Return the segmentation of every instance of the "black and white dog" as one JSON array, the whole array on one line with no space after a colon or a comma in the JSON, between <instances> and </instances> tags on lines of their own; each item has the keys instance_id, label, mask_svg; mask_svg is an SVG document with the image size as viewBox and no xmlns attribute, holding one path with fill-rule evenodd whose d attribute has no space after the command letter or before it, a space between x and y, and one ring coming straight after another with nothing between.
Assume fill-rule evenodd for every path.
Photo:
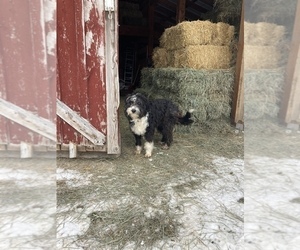
<instances>
[{"instance_id":1,"label":"black and white dog","mask_svg":"<svg viewBox=\"0 0 300 250\"><path fill-rule=\"evenodd\" d=\"M173 131L175 124L180 123L184 125L188 125L192 123L191 116L192 110L188 111L184 116L181 116L178 108L175 104L168 100L163 99L149 100L143 95L139 93L138 93L127 96L125 102L125 114L129 121L130 127L135 137L136 143L136 154L140 154L142 150L142 138L146 139L145 140L144 148L146 152L144 157L151 157L154 145L153 141L154 137L155 129L156 129L162 134L162 138L161 142L163 146L163 149L168 149L173 141Z\"/></svg>"}]
</instances>

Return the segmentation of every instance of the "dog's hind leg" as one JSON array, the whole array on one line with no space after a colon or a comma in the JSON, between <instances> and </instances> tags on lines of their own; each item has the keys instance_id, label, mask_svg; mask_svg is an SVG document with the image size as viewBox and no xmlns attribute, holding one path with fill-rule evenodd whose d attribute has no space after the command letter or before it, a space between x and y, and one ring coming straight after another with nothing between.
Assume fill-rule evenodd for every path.
<instances>
[{"instance_id":1,"label":"dog's hind leg","mask_svg":"<svg viewBox=\"0 0 300 250\"><path fill-rule=\"evenodd\" d=\"M140 154L142 150L142 137L143 136L139 135L134 134L136 142L135 145L136 145L136 149L135 154Z\"/></svg>"},{"instance_id":2,"label":"dog's hind leg","mask_svg":"<svg viewBox=\"0 0 300 250\"><path fill-rule=\"evenodd\" d=\"M162 149L169 149L170 146L173 141L173 132L174 126L170 125L166 127L165 127L162 132L162 134L163 136L161 141L163 146L162 145Z\"/></svg>"},{"instance_id":3,"label":"dog's hind leg","mask_svg":"<svg viewBox=\"0 0 300 250\"><path fill-rule=\"evenodd\" d=\"M158 126L157 129L160 134L162 134L162 138L160 142L161 145L164 145L166 142L166 138L163 132L164 130L162 126Z\"/></svg>"}]
</instances>

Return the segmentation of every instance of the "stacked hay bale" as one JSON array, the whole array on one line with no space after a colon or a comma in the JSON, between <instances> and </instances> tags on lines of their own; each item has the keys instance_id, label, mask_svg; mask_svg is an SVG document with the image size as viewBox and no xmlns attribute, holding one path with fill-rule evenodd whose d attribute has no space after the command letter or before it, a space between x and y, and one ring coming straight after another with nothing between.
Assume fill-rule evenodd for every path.
<instances>
[{"instance_id":1,"label":"stacked hay bale","mask_svg":"<svg viewBox=\"0 0 300 250\"><path fill-rule=\"evenodd\" d=\"M192 108L195 109L194 118L198 124L200 123L214 129L214 128L218 129L222 124L215 123L229 116L231 109L230 100L231 102L232 87L232 83L234 79L234 75L231 69L223 70L198 70L192 69L162 68L157 69L149 68L144 68L142 71L142 88L137 91L142 92L152 98L169 98L173 101L178 104L181 110L186 111Z\"/></svg>"},{"instance_id":2,"label":"stacked hay bale","mask_svg":"<svg viewBox=\"0 0 300 250\"><path fill-rule=\"evenodd\" d=\"M246 119L250 120L262 118L276 118L279 111L280 99L284 82L284 70L282 66L284 62L282 43L285 38L285 30L284 26L280 26L275 24L263 22L255 23L251 23L245 22L245 44L244 48L245 78L245 101L244 110Z\"/></svg>"},{"instance_id":3,"label":"stacked hay bale","mask_svg":"<svg viewBox=\"0 0 300 250\"><path fill-rule=\"evenodd\" d=\"M230 46L233 39L234 31L234 27L221 22L217 23L213 23L209 21L185 21L177 25L166 29L160 39L160 47L156 48L153 53L153 62L155 68L173 67L178 68L209 69L224 69L229 68L232 55Z\"/></svg>"},{"instance_id":4,"label":"stacked hay bale","mask_svg":"<svg viewBox=\"0 0 300 250\"><path fill-rule=\"evenodd\" d=\"M255 23L251 23L245 22L244 25L245 31L244 35L245 49L245 69L271 69L278 68L280 65L282 57L282 50L280 49L280 45L284 39L285 31L284 26L280 26L275 24L263 22Z\"/></svg>"},{"instance_id":5,"label":"stacked hay bale","mask_svg":"<svg viewBox=\"0 0 300 250\"><path fill-rule=\"evenodd\" d=\"M188 22L186 21L165 30L160 39L160 47L155 49L153 56L154 68L143 68L141 80L142 87L138 91L143 92L149 96L155 98L166 98L170 99L179 105L182 110L195 109L194 116L195 121L193 128L200 128L207 127L212 130L222 130L227 127L231 109L231 103L232 89L234 78L234 71L231 67L230 63L232 54L230 46L234 35L234 27L224 23L212 23L208 21L196 21ZM201 124L201 126L194 126Z\"/></svg>"}]
</instances>

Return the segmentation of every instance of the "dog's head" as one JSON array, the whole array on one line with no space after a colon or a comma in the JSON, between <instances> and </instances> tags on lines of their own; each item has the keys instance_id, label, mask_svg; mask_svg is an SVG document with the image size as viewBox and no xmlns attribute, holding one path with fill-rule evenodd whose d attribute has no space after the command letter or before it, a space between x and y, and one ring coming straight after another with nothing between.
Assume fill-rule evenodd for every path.
<instances>
[{"instance_id":1,"label":"dog's head","mask_svg":"<svg viewBox=\"0 0 300 250\"><path fill-rule=\"evenodd\" d=\"M125 100L125 114L131 119L137 119L142 117L146 115L148 111L149 104L148 103L148 99L143 95L139 93L135 93L137 94L128 95Z\"/></svg>"}]
</instances>

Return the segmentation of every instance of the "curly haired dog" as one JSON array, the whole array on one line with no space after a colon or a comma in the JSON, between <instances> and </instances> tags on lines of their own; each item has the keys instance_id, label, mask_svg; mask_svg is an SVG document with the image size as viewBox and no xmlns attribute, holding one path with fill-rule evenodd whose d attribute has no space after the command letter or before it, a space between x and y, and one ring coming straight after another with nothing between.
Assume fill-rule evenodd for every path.
<instances>
[{"instance_id":1,"label":"curly haired dog","mask_svg":"<svg viewBox=\"0 0 300 250\"><path fill-rule=\"evenodd\" d=\"M136 143L136 154L140 154L142 150L142 138L146 139L145 140L144 148L146 152L144 157L151 157L154 145L153 141L154 137L155 129L157 129L162 135L161 143L163 144L163 149L168 149L173 141L173 131L175 124L180 123L184 125L188 125L194 122L190 119L192 114L193 110L188 111L184 116L181 116L178 108L175 104L168 100L164 99L148 100L144 95L137 93L127 96L125 102L125 114L129 121L130 127L135 137Z\"/></svg>"}]
</instances>

